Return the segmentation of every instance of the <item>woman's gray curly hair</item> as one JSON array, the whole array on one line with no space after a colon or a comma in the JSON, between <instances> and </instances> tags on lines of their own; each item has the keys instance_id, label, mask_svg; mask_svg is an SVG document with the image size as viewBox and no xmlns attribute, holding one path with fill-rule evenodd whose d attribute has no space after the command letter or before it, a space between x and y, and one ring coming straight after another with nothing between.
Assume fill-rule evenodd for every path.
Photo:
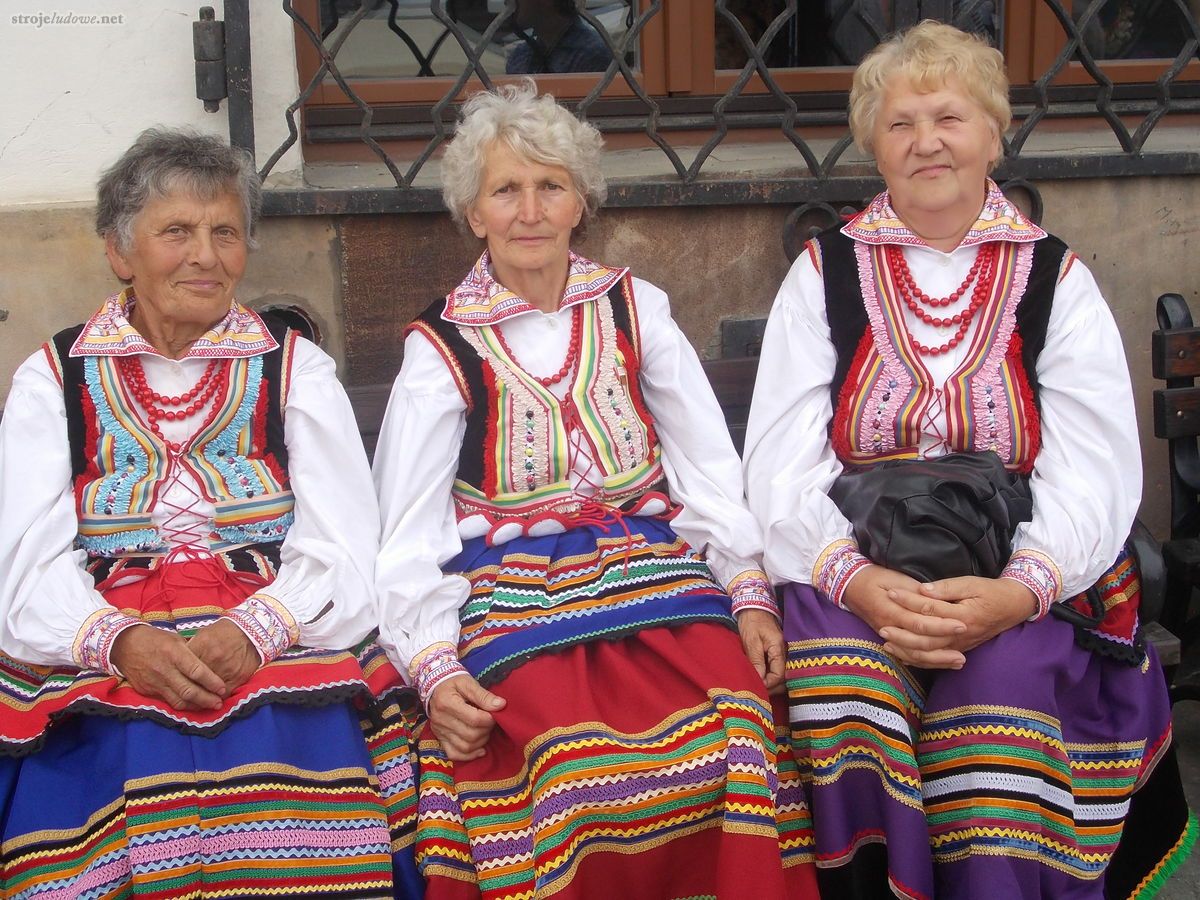
<instances>
[{"instance_id":1,"label":"woman's gray curly hair","mask_svg":"<svg viewBox=\"0 0 1200 900\"><path fill-rule=\"evenodd\" d=\"M144 130L125 153L103 173L98 183L98 202L96 214L96 231L104 239L112 238L120 251L127 251L132 243L134 221L150 201L181 192L208 201L226 192L235 194L241 201L248 247L255 247L254 237L261 212L261 183L249 152L231 146L219 137L187 129L159 128Z\"/></svg>"},{"instance_id":2,"label":"woman's gray curly hair","mask_svg":"<svg viewBox=\"0 0 1200 900\"><path fill-rule=\"evenodd\" d=\"M585 206L579 229L583 229L606 197L606 185L600 162L604 141L595 127L576 118L549 94L538 96L536 86L530 78L519 83L502 86L495 92L481 91L474 94L463 105L454 138L447 147L441 163L444 202L455 222L463 225L468 210L478 197L487 153L495 141L503 141L518 155L532 162L565 168Z\"/></svg>"}]
</instances>

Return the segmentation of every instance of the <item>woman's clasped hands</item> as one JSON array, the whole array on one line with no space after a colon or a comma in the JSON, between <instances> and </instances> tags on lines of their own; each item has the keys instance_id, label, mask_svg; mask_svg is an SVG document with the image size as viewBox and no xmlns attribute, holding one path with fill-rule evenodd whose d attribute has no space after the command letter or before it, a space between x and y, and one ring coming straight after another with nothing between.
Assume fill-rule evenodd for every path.
<instances>
[{"instance_id":1,"label":"woman's clasped hands","mask_svg":"<svg viewBox=\"0 0 1200 900\"><path fill-rule=\"evenodd\" d=\"M1037 609L1037 600L1029 588L1012 579L965 576L923 583L904 574L876 565L866 567L851 580L843 596L843 605L869 625L885 641L884 650L902 662L923 669L960 669L966 664L968 651L1028 619Z\"/></svg>"}]
</instances>

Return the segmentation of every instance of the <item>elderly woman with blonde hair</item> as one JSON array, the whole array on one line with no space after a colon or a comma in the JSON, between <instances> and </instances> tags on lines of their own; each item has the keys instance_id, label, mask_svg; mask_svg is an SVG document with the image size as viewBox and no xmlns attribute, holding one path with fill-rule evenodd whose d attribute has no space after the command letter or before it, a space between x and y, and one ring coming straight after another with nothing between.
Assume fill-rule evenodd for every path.
<instances>
[{"instance_id":1,"label":"elderly woman with blonde hair","mask_svg":"<svg viewBox=\"0 0 1200 900\"><path fill-rule=\"evenodd\" d=\"M864 60L854 76L849 115L857 143L873 154L887 188L858 217L811 240L784 280L769 319L747 436L746 469L749 502L765 533L765 567L783 587L792 739L811 797L823 894L841 897L1115 897L1152 889L1176 866L1193 839L1172 757L1170 712L1162 671L1139 633L1137 565L1123 548L1141 495L1140 454L1129 377L1116 324L1089 270L1064 244L1027 219L989 179L1010 117L1003 57L982 41L941 23L926 22L885 42ZM899 555L870 517L853 514L855 491L919 474L950 453L961 463L993 465L1005 490L1028 486L1024 518L987 565L960 567L954 546L935 556L933 537Z\"/></svg>"},{"instance_id":2,"label":"elderly woman with blonde hair","mask_svg":"<svg viewBox=\"0 0 1200 900\"><path fill-rule=\"evenodd\" d=\"M672 320L664 292L620 269L574 254L570 243L604 198L600 135L529 84L471 97L443 162L446 206L486 247L463 281L411 323L374 463L385 528L377 572L384 637L397 661L408 667L429 714L422 742L418 855L430 897L805 896L814 893L806 812L793 779L781 789L769 689L781 684L783 643L773 598L759 568L760 534L743 503L738 459L696 355Z\"/></svg>"}]
</instances>

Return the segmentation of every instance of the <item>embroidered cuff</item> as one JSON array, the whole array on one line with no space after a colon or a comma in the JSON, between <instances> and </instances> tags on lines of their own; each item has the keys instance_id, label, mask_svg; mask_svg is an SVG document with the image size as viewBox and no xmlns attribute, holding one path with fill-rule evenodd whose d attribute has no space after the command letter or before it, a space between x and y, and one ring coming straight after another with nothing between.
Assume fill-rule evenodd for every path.
<instances>
[{"instance_id":1,"label":"embroidered cuff","mask_svg":"<svg viewBox=\"0 0 1200 900\"><path fill-rule=\"evenodd\" d=\"M427 703L435 688L445 681L460 675L469 674L459 661L456 646L449 642L440 642L431 645L414 657L409 666L409 671L423 705Z\"/></svg>"},{"instance_id":2,"label":"embroidered cuff","mask_svg":"<svg viewBox=\"0 0 1200 900\"><path fill-rule=\"evenodd\" d=\"M780 611L767 577L761 570L751 569L743 572L733 578L726 589L732 601L731 611L735 617L740 612L747 609L765 610L781 620Z\"/></svg>"},{"instance_id":3,"label":"embroidered cuff","mask_svg":"<svg viewBox=\"0 0 1200 900\"><path fill-rule=\"evenodd\" d=\"M846 588L852 577L862 569L871 564L870 560L859 552L857 545L849 539L840 539L830 544L819 557L814 567L813 583L816 588L827 595L839 608L843 608L842 597Z\"/></svg>"},{"instance_id":4,"label":"embroidered cuff","mask_svg":"<svg viewBox=\"0 0 1200 900\"><path fill-rule=\"evenodd\" d=\"M1058 568L1049 557L1035 551L1027 550L1018 550L1010 559L1000 576L1020 582L1033 591L1037 599L1038 607L1037 611L1029 617L1028 621L1038 621L1048 614L1051 605L1061 593L1062 587L1061 575Z\"/></svg>"},{"instance_id":5,"label":"embroidered cuff","mask_svg":"<svg viewBox=\"0 0 1200 900\"><path fill-rule=\"evenodd\" d=\"M253 594L235 608L226 611L225 616L242 630L257 650L264 664L276 659L299 639L299 626L288 610L278 601L264 594Z\"/></svg>"},{"instance_id":6,"label":"embroidered cuff","mask_svg":"<svg viewBox=\"0 0 1200 900\"><path fill-rule=\"evenodd\" d=\"M97 611L87 618L77 633L72 649L72 659L80 669L103 671L120 677L121 673L111 662L110 655L113 644L118 635L133 625L146 624L142 620L112 608Z\"/></svg>"}]
</instances>

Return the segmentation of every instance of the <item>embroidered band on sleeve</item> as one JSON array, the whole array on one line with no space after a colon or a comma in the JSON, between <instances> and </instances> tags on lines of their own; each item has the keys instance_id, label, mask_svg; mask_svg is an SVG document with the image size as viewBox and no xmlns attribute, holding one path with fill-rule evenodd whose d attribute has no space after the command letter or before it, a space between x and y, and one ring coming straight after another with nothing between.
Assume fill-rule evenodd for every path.
<instances>
[{"instance_id":1,"label":"embroidered band on sleeve","mask_svg":"<svg viewBox=\"0 0 1200 900\"><path fill-rule=\"evenodd\" d=\"M142 620L114 609L110 608L97 611L88 617L78 631L72 647L72 658L80 669L101 671L120 676L120 672L114 667L110 659L111 650L117 636L132 625L145 624Z\"/></svg>"},{"instance_id":2,"label":"embroidered band on sleeve","mask_svg":"<svg viewBox=\"0 0 1200 900\"><path fill-rule=\"evenodd\" d=\"M253 594L237 606L227 611L224 615L241 629L259 652L264 664L276 659L299 640L299 627L291 614L279 601L265 594Z\"/></svg>"},{"instance_id":3,"label":"embroidered band on sleeve","mask_svg":"<svg viewBox=\"0 0 1200 900\"><path fill-rule=\"evenodd\" d=\"M1032 590L1037 599L1038 609L1028 620L1036 622L1047 615L1051 605L1061 594L1062 584L1060 571L1051 559L1043 554L1030 550L1019 550L1013 554L1000 576L1020 582Z\"/></svg>"},{"instance_id":4,"label":"embroidered band on sleeve","mask_svg":"<svg viewBox=\"0 0 1200 900\"><path fill-rule=\"evenodd\" d=\"M769 612L777 618L781 618L778 605L773 595L771 586L764 572L752 568L737 575L729 584L727 589L732 601L731 609L734 616L745 609L759 609Z\"/></svg>"},{"instance_id":5,"label":"embroidered band on sleeve","mask_svg":"<svg viewBox=\"0 0 1200 900\"><path fill-rule=\"evenodd\" d=\"M449 642L439 642L431 645L414 657L409 666L409 672L416 687L422 704L427 704L435 688L445 681L460 675L469 674L459 660L456 646Z\"/></svg>"},{"instance_id":6,"label":"embroidered band on sleeve","mask_svg":"<svg viewBox=\"0 0 1200 900\"><path fill-rule=\"evenodd\" d=\"M840 608L844 608L842 601L842 596L851 578L860 570L870 564L870 560L860 553L856 544L848 539L840 539L830 544L818 558L814 567L813 584Z\"/></svg>"}]
</instances>

